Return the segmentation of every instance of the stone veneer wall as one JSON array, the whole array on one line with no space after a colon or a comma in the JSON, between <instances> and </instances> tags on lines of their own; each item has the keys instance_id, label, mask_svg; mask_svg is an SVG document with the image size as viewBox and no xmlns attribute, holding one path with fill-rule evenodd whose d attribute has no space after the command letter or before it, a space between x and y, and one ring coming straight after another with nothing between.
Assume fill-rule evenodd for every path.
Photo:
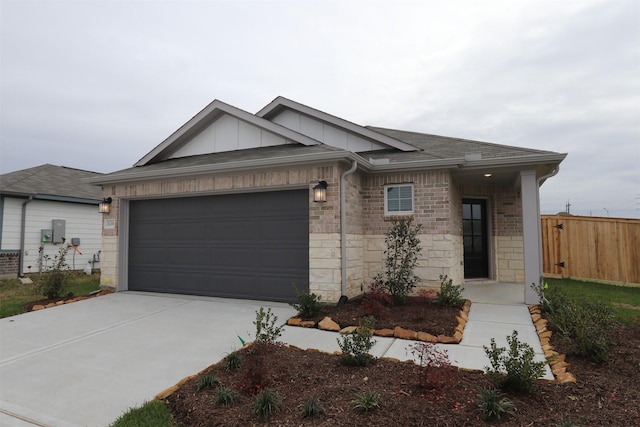
<instances>
[{"instance_id":1,"label":"stone veneer wall","mask_svg":"<svg viewBox=\"0 0 640 427\"><path fill-rule=\"evenodd\" d=\"M118 213L121 199L140 199L158 197L166 197L199 196L230 193L242 191L283 190L305 186L309 187L310 277L310 291L319 293L325 301L336 301L340 294L339 207L339 175L341 171L337 166L304 167L252 173L214 174L179 179L151 180L124 184L104 185L103 190L104 197L112 197L111 213L104 215L103 220L116 220L116 226L112 229L103 229L103 243L101 257L101 286L124 290L124 284L118 283L119 268L117 254L119 243L119 228ZM327 202L322 204L314 203L311 189L320 180L326 180L329 186L327 193Z\"/></svg>"}]
</instances>

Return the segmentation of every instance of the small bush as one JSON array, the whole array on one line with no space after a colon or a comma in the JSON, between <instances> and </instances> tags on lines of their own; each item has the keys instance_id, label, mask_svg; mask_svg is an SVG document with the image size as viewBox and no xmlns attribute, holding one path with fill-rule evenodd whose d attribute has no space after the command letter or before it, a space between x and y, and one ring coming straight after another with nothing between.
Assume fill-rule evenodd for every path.
<instances>
[{"instance_id":1,"label":"small bush","mask_svg":"<svg viewBox=\"0 0 640 427\"><path fill-rule=\"evenodd\" d=\"M491 363L491 367L486 367L487 372L495 385L500 389L521 392L532 393L535 391L534 380L540 377L544 372L545 362L538 362L534 361L535 354L531 346L518 340L518 333L514 330L511 336L506 338L509 347L508 351L503 347L498 348L495 343L495 339L491 337L491 342L490 347L483 346L485 352Z\"/></svg>"},{"instance_id":2,"label":"small bush","mask_svg":"<svg viewBox=\"0 0 640 427\"><path fill-rule=\"evenodd\" d=\"M384 285L376 279L370 286L369 291L364 294L362 303L364 311L367 315L373 316L379 319L384 319L388 317L388 313L393 302L391 297L385 292Z\"/></svg>"},{"instance_id":3,"label":"small bush","mask_svg":"<svg viewBox=\"0 0 640 427\"><path fill-rule=\"evenodd\" d=\"M207 374L209 375L199 377L197 380L197 391L201 391L203 390L215 388L219 383L218 379L214 373Z\"/></svg>"},{"instance_id":4,"label":"small bush","mask_svg":"<svg viewBox=\"0 0 640 427\"><path fill-rule=\"evenodd\" d=\"M272 313L269 307L265 313L263 306L256 313L256 320L252 323L256 326L255 343L270 344L275 344L282 333L284 326L276 326L278 317Z\"/></svg>"},{"instance_id":5,"label":"small bush","mask_svg":"<svg viewBox=\"0 0 640 427\"><path fill-rule=\"evenodd\" d=\"M215 403L219 405L229 406L234 404L236 402L238 395L236 391L230 387L222 386L217 391L215 397Z\"/></svg>"},{"instance_id":6,"label":"small bush","mask_svg":"<svg viewBox=\"0 0 640 427\"><path fill-rule=\"evenodd\" d=\"M237 351L233 351L235 352L230 353L225 356L223 360L223 364L224 368L228 371L235 372L239 371L241 369L242 361L242 355Z\"/></svg>"},{"instance_id":7,"label":"small bush","mask_svg":"<svg viewBox=\"0 0 640 427\"><path fill-rule=\"evenodd\" d=\"M304 319L310 319L314 317L321 312L322 308L320 301L321 297L313 293L303 292L299 292L298 288L294 283L294 288L296 293L297 303L290 303L289 305L299 312L300 316Z\"/></svg>"},{"instance_id":8,"label":"small bush","mask_svg":"<svg viewBox=\"0 0 640 427\"><path fill-rule=\"evenodd\" d=\"M49 299L55 299L61 297L64 293L64 291L70 280L71 272L70 267L66 262L66 257L69 250L69 246L63 244L56 255L51 259L48 255L44 255L44 265L41 264L41 268L44 273L38 280L38 292ZM53 262L50 266L47 265L50 260Z\"/></svg>"},{"instance_id":9,"label":"small bush","mask_svg":"<svg viewBox=\"0 0 640 427\"><path fill-rule=\"evenodd\" d=\"M386 234L385 238L386 248L384 252L386 272L377 276L376 281L380 282L385 287L386 293L390 295L395 305L400 305L404 303L407 297L415 287L419 279L414 273L414 269L417 265L418 260L418 256L422 249L418 235L423 225L414 225L412 219L404 220L394 221L392 226Z\"/></svg>"},{"instance_id":10,"label":"small bush","mask_svg":"<svg viewBox=\"0 0 640 427\"><path fill-rule=\"evenodd\" d=\"M337 341L342 353L341 358L345 365L358 366L366 366L375 362L375 357L368 353L376 342L372 337L372 328L375 322L374 317L368 316L360 320L360 325L355 334L342 335Z\"/></svg>"},{"instance_id":11,"label":"small bush","mask_svg":"<svg viewBox=\"0 0 640 427\"><path fill-rule=\"evenodd\" d=\"M379 402L380 395L376 392L371 390L366 390L364 393L355 393L355 399L351 401L352 409L357 410L366 411L364 412L370 411L376 409L380 407Z\"/></svg>"},{"instance_id":12,"label":"small bush","mask_svg":"<svg viewBox=\"0 0 640 427\"><path fill-rule=\"evenodd\" d=\"M451 364L446 350L438 348L436 344L428 342L419 342L409 346L411 354L418 359L418 376L420 386L424 388L433 387L437 387L444 384L449 378L452 372L451 368Z\"/></svg>"},{"instance_id":13,"label":"small bush","mask_svg":"<svg viewBox=\"0 0 640 427\"><path fill-rule=\"evenodd\" d=\"M267 420L276 412L281 409L281 399L277 392L271 390L265 389L254 397L252 408L252 414L262 420Z\"/></svg>"},{"instance_id":14,"label":"small bush","mask_svg":"<svg viewBox=\"0 0 640 427\"><path fill-rule=\"evenodd\" d=\"M441 282L440 289L436 295L436 300L438 304L445 306L459 306L463 304L464 300L462 296L464 289L461 285L453 285L453 281L446 275L440 275L439 277Z\"/></svg>"},{"instance_id":15,"label":"small bush","mask_svg":"<svg viewBox=\"0 0 640 427\"><path fill-rule=\"evenodd\" d=\"M609 335L613 326L614 313L612 308L601 302L593 302L582 299L573 300L558 288L551 288L547 284L536 287L536 289L541 298L543 310L546 314L553 328L566 342L569 348L569 353L586 357L597 363L602 363L608 360L610 348Z\"/></svg>"},{"instance_id":16,"label":"small bush","mask_svg":"<svg viewBox=\"0 0 640 427\"><path fill-rule=\"evenodd\" d=\"M515 405L509 399L505 398L499 390L493 387L489 387L487 388L481 388L478 395L479 399L478 408L481 413L482 420L486 420L495 419L500 420L504 414L514 415Z\"/></svg>"},{"instance_id":17,"label":"small bush","mask_svg":"<svg viewBox=\"0 0 640 427\"><path fill-rule=\"evenodd\" d=\"M316 395L312 395L303 405L301 413L302 418L312 418L326 415L326 409L322 405Z\"/></svg>"}]
</instances>

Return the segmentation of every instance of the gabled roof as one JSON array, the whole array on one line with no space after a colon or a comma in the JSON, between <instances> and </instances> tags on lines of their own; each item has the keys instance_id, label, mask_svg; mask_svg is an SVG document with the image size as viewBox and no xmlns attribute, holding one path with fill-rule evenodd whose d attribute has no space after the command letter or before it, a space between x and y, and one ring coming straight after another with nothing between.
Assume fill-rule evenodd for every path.
<instances>
[{"instance_id":1,"label":"gabled roof","mask_svg":"<svg viewBox=\"0 0 640 427\"><path fill-rule=\"evenodd\" d=\"M238 119L256 126L274 134L281 136L291 141L305 145L315 145L320 143L313 139L276 124L218 100L214 100L202 110L146 155L133 165L136 166L143 166L161 160L166 160L171 153L174 152L223 114L227 114Z\"/></svg>"},{"instance_id":2,"label":"gabled roof","mask_svg":"<svg viewBox=\"0 0 640 427\"><path fill-rule=\"evenodd\" d=\"M372 132L369 128L361 126L343 119L326 113L291 100L280 96L256 113L256 116L270 120L286 109L293 110L307 116L312 117L335 126L362 137L401 151L417 151L417 148L408 143L378 132Z\"/></svg>"},{"instance_id":3,"label":"gabled roof","mask_svg":"<svg viewBox=\"0 0 640 427\"><path fill-rule=\"evenodd\" d=\"M71 198L80 201L99 201L103 198L101 189L84 181L85 179L98 177L103 174L95 172L48 164L0 175L0 193L9 195L28 196L44 196L40 198Z\"/></svg>"}]
</instances>

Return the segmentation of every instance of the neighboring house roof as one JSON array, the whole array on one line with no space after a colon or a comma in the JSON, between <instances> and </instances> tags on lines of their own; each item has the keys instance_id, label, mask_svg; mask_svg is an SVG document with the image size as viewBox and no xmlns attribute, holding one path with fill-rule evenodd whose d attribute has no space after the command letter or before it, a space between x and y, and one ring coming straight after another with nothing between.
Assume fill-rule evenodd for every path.
<instances>
[{"instance_id":1,"label":"neighboring house roof","mask_svg":"<svg viewBox=\"0 0 640 427\"><path fill-rule=\"evenodd\" d=\"M563 160L566 154L421 133L358 125L279 96L255 115L215 100L130 168L93 178L89 182L99 184L219 172L269 168L343 160L356 160L362 170L373 172L382 172L424 169L455 169L462 173L490 167L504 170L525 167L536 167L540 176L548 173ZM227 144L220 150L216 144ZM513 178L513 170L510 170L509 180Z\"/></svg>"},{"instance_id":2,"label":"neighboring house roof","mask_svg":"<svg viewBox=\"0 0 640 427\"><path fill-rule=\"evenodd\" d=\"M0 175L0 194L23 196L36 196L53 200L62 199L76 199L76 201L98 201L102 199L102 193L101 189L84 181L86 179L100 177L100 173L59 166L46 164Z\"/></svg>"}]
</instances>

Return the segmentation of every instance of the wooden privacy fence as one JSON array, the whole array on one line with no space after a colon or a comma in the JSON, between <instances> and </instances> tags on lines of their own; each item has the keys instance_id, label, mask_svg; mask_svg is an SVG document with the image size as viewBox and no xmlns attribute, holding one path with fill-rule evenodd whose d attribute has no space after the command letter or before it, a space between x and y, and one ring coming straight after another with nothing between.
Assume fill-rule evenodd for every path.
<instances>
[{"instance_id":1,"label":"wooden privacy fence","mask_svg":"<svg viewBox=\"0 0 640 427\"><path fill-rule=\"evenodd\" d=\"M630 219L560 215L541 215L543 265L544 275L550 277L564 277L636 284L640 284L640 219Z\"/></svg>"}]
</instances>

